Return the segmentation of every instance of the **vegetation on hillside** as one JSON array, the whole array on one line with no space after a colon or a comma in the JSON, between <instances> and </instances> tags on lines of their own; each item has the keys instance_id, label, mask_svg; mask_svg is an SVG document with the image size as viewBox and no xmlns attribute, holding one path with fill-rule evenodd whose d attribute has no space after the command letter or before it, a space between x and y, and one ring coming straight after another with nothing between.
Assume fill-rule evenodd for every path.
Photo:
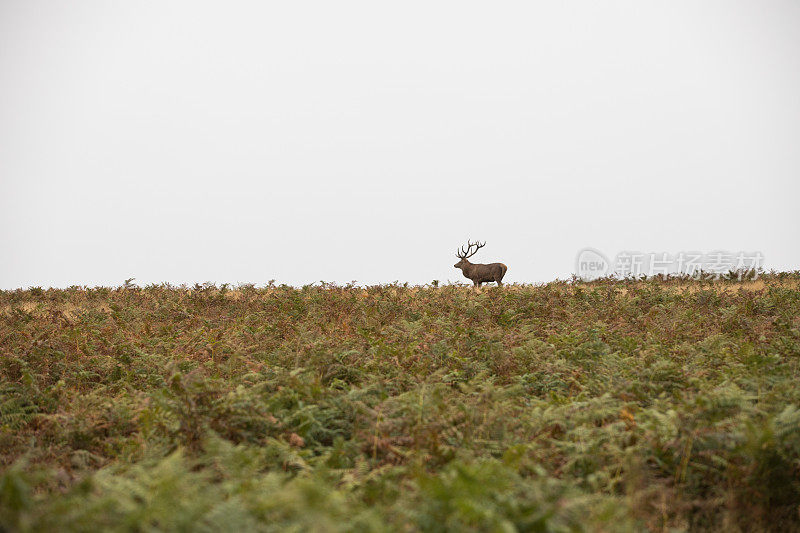
<instances>
[{"instance_id":1,"label":"vegetation on hillside","mask_svg":"<svg viewBox=\"0 0 800 533\"><path fill-rule=\"evenodd\" d=\"M387 530L580 531L694 530L800 531L800 273L783 273L746 283L671 280L567 282L497 288L374 286L169 287L165 286L0 291L0 531L106 530L377 531Z\"/></svg>"}]
</instances>

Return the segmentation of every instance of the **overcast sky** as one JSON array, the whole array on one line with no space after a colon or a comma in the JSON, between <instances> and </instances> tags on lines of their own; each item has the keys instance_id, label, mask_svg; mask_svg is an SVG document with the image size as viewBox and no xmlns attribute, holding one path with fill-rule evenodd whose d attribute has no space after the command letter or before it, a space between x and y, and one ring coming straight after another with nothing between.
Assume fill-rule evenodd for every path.
<instances>
[{"instance_id":1,"label":"overcast sky","mask_svg":"<svg viewBox=\"0 0 800 533\"><path fill-rule=\"evenodd\" d=\"M308 283L321 280L365 283L464 280L453 266L455 248L471 237L488 241L473 261L507 263L507 282L540 282L571 275L579 249L590 245L611 256L622 250L675 253L686 250L761 251L768 269L799 269L800 261L800 1L578 2L269 2L0 0L0 287L118 285L131 276L141 284L155 282Z\"/></svg>"}]
</instances>

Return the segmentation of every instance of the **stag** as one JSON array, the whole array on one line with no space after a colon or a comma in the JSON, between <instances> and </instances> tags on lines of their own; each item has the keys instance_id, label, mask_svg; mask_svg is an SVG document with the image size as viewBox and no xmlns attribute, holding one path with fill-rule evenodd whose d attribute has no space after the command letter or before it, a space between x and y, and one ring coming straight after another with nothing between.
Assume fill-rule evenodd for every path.
<instances>
[{"instance_id":1,"label":"stag","mask_svg":"<svg viewBox=\"0 0 800 533\"><path fill-rule=\"evenodd\" d=\"M466 251L462 245L460 251L457 249L456 256L461 260L453 266L461 269L464 276L473 281L474 286L479 287L485 282L496 282L498 286L502 286L502 280L507 270L507 266L501 263L481 264L474 264L468 261L480 248L484 247L486 243L480 243L479 241L473 244L469 240Z\"/></svg>"}]
</instances>

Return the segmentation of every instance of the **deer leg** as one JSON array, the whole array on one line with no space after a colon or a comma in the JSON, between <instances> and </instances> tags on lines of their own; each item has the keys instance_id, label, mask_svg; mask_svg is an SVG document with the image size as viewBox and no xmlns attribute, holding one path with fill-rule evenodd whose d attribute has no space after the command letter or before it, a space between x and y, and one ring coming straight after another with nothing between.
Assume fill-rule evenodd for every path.
<instances>
[{"instance_id":1,"label":"deer leg","mask_svg":"<svg viewBox=\"0 0 800 533\"><path fill-rule=\"evenodd\" d=\"M502 281L500 280L496 280L498 287L502 287L503 285Z\"/></svg>"}]
</instances>

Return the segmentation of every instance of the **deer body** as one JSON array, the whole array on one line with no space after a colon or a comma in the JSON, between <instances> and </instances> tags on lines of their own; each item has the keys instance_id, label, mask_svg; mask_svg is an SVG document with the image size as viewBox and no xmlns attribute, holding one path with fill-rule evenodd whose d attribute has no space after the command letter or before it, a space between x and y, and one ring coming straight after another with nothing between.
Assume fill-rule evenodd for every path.
<instances>
[{"instance_id":1,"label":"deer body","mask_svg":"<svg viewBox=\"0 0 800 533\"><path fill-rule=\"evenodd\" d=\"M485 282L497 282L498 286L502 286L502 280L507 270L507 266L502 263L480 264L475 264L464 260L466 264L460 267L464 276L473 281L475 286L480 286Z\"/></svg>"},{"instance_id":2,"label":"deer body","mask_svg":"<svg viewBox=\"0 0 800 533\"><path fill-rule=\"evenodd\" d=\"M484 244L477 243L473 244L469 242L467 250L462 249L456 255L461 260L453 266L461 269L464 276L473 281L474 286L479 287L485 282L496 282L498 286L502 286L502 280L507 270L507 266L502 263L480 264L475 264L468 261L468 258L475 254Z\"/></svg>"}]
</instances>

